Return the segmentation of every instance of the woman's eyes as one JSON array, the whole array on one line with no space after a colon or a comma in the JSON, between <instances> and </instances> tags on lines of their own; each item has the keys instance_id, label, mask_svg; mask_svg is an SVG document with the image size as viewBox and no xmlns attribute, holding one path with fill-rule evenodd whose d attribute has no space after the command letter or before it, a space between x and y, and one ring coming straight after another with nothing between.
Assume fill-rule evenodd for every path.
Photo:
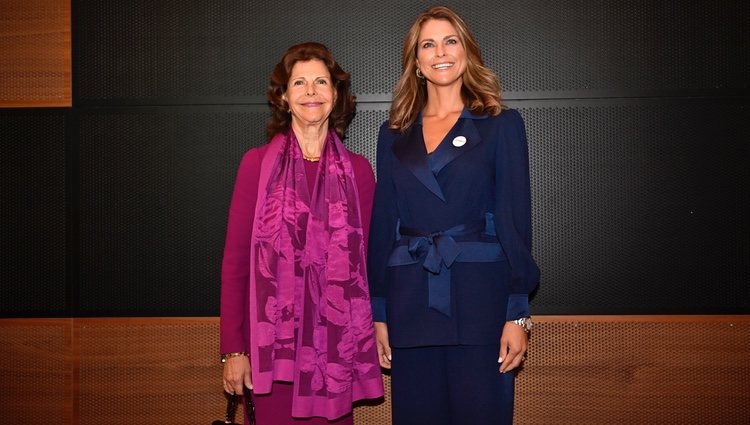
<instances>
[{"instance_id":1,"label":"woman's eyes","mask_svg":"<svg viewBox=\"0 0 750 425\"><path fill-rule=\"evenodd\" d=\"M435 47L435 43L431 41L427 42L424 42L421 46L422 49L426 49ZM449 45L454 45L458 44L458 40L455 38L452 38L445 40L444 44Z\"/></svg>"},{"instance_id":2,"label":"woman's eyes","mask_svg":"<svg viewBox=\"0 0 750 425\"><path fill-rule=\"evenodd\" d=\"M316 81L315 79L315 84L322 85L327 85L329 84L327 80L325 79L317 79ZM305 85L305 81L303 80L296 80L292 82L293 87L294 86L301 86Z\"/></svg>"}]
</instances>

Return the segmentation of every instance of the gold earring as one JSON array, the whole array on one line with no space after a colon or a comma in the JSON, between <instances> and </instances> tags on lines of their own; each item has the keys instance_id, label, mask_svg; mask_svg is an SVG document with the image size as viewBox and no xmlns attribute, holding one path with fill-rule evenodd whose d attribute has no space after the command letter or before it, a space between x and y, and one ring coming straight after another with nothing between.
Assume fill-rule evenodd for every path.
<instances>
[{"instance_id":1,"label":"gold earring","mask_svg":"<svg viewBox=\"0 0 750 425\"><path fill-rule=\"evenodd\" d=\"M422 74L420 69L417 66L416 70L416 74L417 78L421 79L425 79L424 78L423 74Z\"/></svg>"}]
</instances>

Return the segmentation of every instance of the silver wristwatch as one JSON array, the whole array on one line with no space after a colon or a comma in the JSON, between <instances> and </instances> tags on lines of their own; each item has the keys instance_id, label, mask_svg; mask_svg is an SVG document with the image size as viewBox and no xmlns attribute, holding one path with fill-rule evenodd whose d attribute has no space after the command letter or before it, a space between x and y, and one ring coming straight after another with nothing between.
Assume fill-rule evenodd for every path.
<instances>
[{"instance_id":1,"label":"silver wristwatch","mask_svg":"<svg viewBox=\"0 0 750 425\"><path fill-rule=\"evenodd\" d=\"M522 327L526 333L531 331L533 324L532 318L530 316L528 317L523 317L512 321L512 324L513 323Z\"/></svg>"}]
</instances>

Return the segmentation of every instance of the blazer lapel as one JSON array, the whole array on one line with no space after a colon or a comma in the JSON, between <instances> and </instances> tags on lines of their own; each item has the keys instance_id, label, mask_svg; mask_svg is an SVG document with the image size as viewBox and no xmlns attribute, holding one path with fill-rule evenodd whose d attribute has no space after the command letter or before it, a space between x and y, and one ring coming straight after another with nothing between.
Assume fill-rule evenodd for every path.
<instances>
[{"instance_id":1,"label":"blazer lapel","mask_svg":"<svg viewBox=\"0 0 750 425\"><path fill-rule=\"evenodd\" d=\"M416 123L394 143L392 149L397 159L414 174L417 179L427 188L439 198L444 201L446 200L438 183L429 165L422 135L422 125Z\"/></svg>"},{"instance_id":2,"label":"blazer lapel","mask_svg":"<svg viewBox=\"0 0 750 425\"><path fill-rule=\"evenodd\" d=\"M456 125L450 130L441 144L431 155L432 165L432 172L436 175L448 164L465 153L469 151L481 143L482 139L480 133L475 124L475 119L482 119L486 117L473 115L468 109L464 109Z\"/></svg>"}]
</instances>

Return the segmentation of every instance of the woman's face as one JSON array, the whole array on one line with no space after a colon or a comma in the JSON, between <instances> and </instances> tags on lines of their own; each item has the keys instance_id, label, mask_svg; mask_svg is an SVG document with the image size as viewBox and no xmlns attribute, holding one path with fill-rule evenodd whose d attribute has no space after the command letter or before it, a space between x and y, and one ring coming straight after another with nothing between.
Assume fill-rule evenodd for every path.
<instances>
[{"instance_id":1,"label":"woman's face","mask_svg":"<svg viewBox=\"0 0 750 425\"><path fill-rule=\"evenodd\" d=\"M417 65L426 79L433 84L443 86L461 83L461 78L467 66L465 49L461 42L457 32L451 23L445 20L431 19L423 24L418 38L417 55Z\"/></svg>"},{"instance_id":2,"label":"woman's face","mask_svg":"<svg viewBox=\"0 0 750 425\"><path fill-rule=\"evenodd\" d=\"M325 124L335 104L336 94L328 69L321 60L314 59L309 61L298 62L293 66L284 99L288 102L292 118L292 123L303 126Z\"/></svg>"}]
</instances>

